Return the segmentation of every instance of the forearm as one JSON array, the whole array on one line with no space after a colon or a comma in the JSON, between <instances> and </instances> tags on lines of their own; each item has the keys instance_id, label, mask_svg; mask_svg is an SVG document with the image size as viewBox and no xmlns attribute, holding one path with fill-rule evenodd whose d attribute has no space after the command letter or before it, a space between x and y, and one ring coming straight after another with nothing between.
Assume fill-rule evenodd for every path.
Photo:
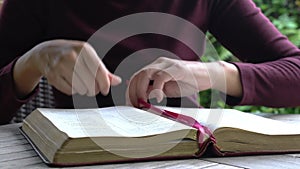
<instances>
[{"instance_id":1,"label":"forearm","mask_svg":"<svg viewBox=\"0 0 300 169\"><path fill-rule=\"evenodd\" d=\"M238 69L235 65L227 62L221 61L217 61L219 62L205 63L198 63L199 65L194 72L198 72L198 75L194 75L198 81L199 86L200 86L204 83L210 84L209 85L208 89L209 88L220 91L226 94L237 98L242 97L242 92L243 94L239 70ZM199 88L199 91L204 90L201 88Z\"/></svg>"},{"instance_id":2,"label":"forearm","mask_svg":"<svg viewBox=\"0 0 300 169\"><path fill-rule=\"evenodd\" d=\"M215 78L216 82L217 83L213 84L212 88L220 91L228 95L235 97L242 97L242 86L241 82L240 75L238 68L234 65L230 63L222 61L220 61L216 63L219 66L218 70L222 70L217 72L218 73L217 75L213 75L216 79ZM220 77L220 76L224 76L225 77ZM212 68L215 69L217 68Z\"/></svg>"}]
</instances>

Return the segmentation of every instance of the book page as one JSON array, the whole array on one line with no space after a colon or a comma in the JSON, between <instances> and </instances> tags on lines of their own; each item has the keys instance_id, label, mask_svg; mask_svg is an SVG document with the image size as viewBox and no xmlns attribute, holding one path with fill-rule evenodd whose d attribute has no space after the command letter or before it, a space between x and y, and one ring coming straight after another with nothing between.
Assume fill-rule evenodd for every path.
<instances>
[{"instance_id":1,"label":"book page","mask_svg":"<svg viewBox=\"0 0 300 169\"><path fill-rule=\"evenodd\" d=\"M272 135L283 135L300 134L300 129L299 125L295 125L282 122L266 118L249 113L245 113L237 110L231 109L204 109L198 108L200 109L194 108L172 108L162 107L165 109L178 113L190 116L195 119L203 125L208 127L212 132L216 129L221 127L225 127L238 128L244 130L263 134Z\"/></svg>"},{"instance_id":2,"label":"book page","mask_svg":"<svg viewBox=\"0 0 300 169\"><path fill-rule=\"evenodd\" d=\"M78 137L97 137L95 136L104 137L139 137L155 135L174 131L179 130L187 129L191 129L190 127L145 111L131 107L123 106L116 106L118 107L113 107L97 109L80 109L76 110L62 109L40 109L41 113L46 117L60 130L64 132L69 135L69 137L77 138Z\"/></svg>"}]
</instances>

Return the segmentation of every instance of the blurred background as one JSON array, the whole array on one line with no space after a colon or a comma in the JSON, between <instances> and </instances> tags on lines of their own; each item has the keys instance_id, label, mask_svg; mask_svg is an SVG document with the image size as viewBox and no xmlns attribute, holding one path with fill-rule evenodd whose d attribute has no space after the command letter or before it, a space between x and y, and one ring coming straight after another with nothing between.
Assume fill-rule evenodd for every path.
<instances>
[{"instance_id":1,"label":"blurred background","mask_svg":"<svg viewBox=\"0 0 300 169\"><path fill-rule=\"evenodd\" d=\"M300 48L300 0L253 0L262 11L282 33L288 37L294 44ZM212 92L216 92L209 90L207 91L200 92L200 102L202 106L209 108L209 107L224 108L232 108L247 112L261 112L279 114L300 114L300 107L292 108L273 108L258 106L233 106L235 107L227 106L221 99L211 103ZM220 60L231 61L239 61L231 53L220 45L213 36L209 35L207 36L216 49L220 57ZM205 58L204 57L204 61L209 61L209 57Z\"/></svg>"},{"instance_id":2,"label":"blurred background","mask_svg":"<svg viewBox=\"0 0 300 169\"><path fill-rule=\"evenodd\" d=\"M294 44L300 48L300 0L253 0L257 5L263 12L281 32L289 38ZM261 112L279 114L300 114L300 107L290 108L273 108L258 106L236 106L232 107L227 105L220 99L212 103L211 100L212 92L216 92L209 90L207 91L200 92L200 98L199 103L200 102L202 106L209 108L209 107L214 108L214 107L219 108L232 108L247 112ZM212 43L220 56L220 60L231 61L239 61L231 53L219 44L213 36L208 35L209 39ZM203 60L206 61L210 61L209 58L204 57ZM4 0L0 0L0 10L2 5L3 1Z\"/></svg>"}]
</instances>

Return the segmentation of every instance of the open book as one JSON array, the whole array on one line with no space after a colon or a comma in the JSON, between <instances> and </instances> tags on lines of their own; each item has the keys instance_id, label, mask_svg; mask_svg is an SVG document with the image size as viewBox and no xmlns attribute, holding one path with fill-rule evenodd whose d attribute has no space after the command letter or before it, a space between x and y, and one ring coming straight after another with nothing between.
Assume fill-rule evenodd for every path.
<instances>
[{"instance_id":1,"label":"open book","mask_svg":"<svg viewBox=\"0 0 300 169\"><path fill-rule=\"evenodd\" d=\"M122 106L94 109L37 109L30 114L25 120L21 128L23 133L31 143L45 162L51 165L67 166L134 161L140 161L164 159L197 158L201 156L206 152L219 156L257 154L300 152L300 128L293 126L293 125L230 109L207 109L162 107L156 108L148 105L148 110L143 110L131 107Z\"/></svg>"}]
</instances>

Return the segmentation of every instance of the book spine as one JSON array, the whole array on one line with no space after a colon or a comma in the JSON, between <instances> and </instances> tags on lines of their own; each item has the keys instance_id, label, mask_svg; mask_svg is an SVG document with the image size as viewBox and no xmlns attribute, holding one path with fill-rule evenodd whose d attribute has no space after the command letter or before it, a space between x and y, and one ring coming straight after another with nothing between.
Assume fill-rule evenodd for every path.
<instances>
[{"instance_id":1,"label":"book spine","mask_svg":"<svg viewBox=\"0 0 300 169\"><path fill-rule=\"evenodd\" d=\"M162 109L159 108L144 101L140 99L139 102L142 105L153 113L158 115L169 119L183 124L191 127L197 129L197 141L199 145L199 150L197 154L196 155L197 157L204 153L209 145L211 144L215 144L216 142L215 138L210 130L205 126L201 125L198 121L193 118L192 117Z\"/></svg>"}]
</instances>

